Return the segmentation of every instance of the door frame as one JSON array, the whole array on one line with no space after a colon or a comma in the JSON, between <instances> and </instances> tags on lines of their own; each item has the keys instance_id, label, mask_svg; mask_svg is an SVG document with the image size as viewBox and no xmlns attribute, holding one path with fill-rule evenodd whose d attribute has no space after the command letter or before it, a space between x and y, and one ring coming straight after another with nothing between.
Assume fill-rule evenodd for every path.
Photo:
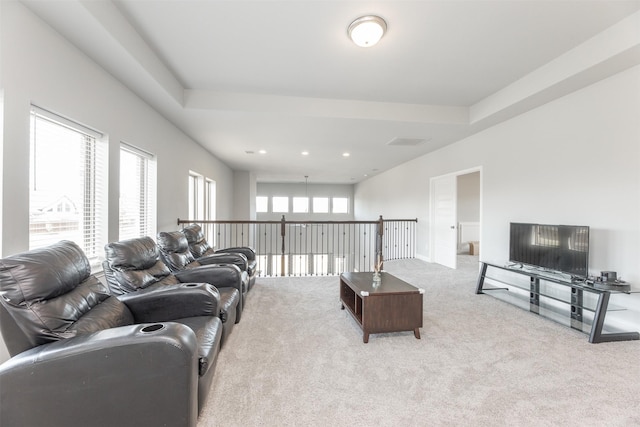
<instances>
[{"instance_id":1,"label":"door frame","mask_svg":"<svg viewBox=\"0 0 640 427\"><path fill-rule=\"evenodd\" d=\"M478 166L466 169L465 169L450 173L436 176L430 178L429 187L429 251L428 262L434 262L435 240L434 226L435 220L435 206L434 181L440 178L448 177L452 175L456 177L476 172L480 173L479 207L480 211L479 219L480 227L479 233L480 237L480 242L482 242L483 206L483 166ZM457 211L456 214L456 230L458 229L457 216ZM457 244L454 248L457 257ZM456 180L456 198L457 196L457 178ZM480 244L479 250L482 251L482 244Z\"/></svg>"}]
</instances>

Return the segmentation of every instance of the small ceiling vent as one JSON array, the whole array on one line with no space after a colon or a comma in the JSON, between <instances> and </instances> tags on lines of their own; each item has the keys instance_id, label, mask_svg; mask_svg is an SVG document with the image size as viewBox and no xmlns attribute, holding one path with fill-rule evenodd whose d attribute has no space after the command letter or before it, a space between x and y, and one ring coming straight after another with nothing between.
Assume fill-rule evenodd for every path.
<instances>
[{"instance_id":1,"label":"small ceiling vent","mask_svg":"<svg viewBox=\"0 0 640 427\"><path fill-rule=\"evenodd\" d=\"M417 146L422 144L428 141L430 138L425 139L413 138L404 138L396 137L387 143L387 145L392 146Z\"/></svg>"}]
</instances>

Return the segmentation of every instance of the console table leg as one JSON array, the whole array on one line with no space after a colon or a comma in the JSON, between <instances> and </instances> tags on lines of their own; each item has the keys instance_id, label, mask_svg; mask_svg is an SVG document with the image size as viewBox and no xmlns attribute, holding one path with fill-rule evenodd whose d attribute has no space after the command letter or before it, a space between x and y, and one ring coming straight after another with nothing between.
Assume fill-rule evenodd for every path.
<instances>
[{"instance_id":1,"label":"console table leg","mask_svg":"<svg viewBox=\"0 0 640 427\"><path fill-rule=\"evenodd\" d=\"M530 277L530 312L537 314L539 314L540 294L540 279L536 277Z\"/></svg>"},{"instance_id":2,"label":"console table leg","mask_svg":"<svg viewBox=\"0 0 640 427\"><path fill-rule=\"evenodd\" d=\"M583 321L583 290L572 286L571 291L571 305L570 307L571 311L570 315L571 321L571 327L580 331L582 331Z\"/></svg>"},{"instance_id":3,"label":"console table leg","mask_svg":"<svg viewBox=\"0 0 640 427\"><path fill-rule=\"evenodd\" d=\"M368 343L369 339L369 333L365 332L363 334L363 343Z\"/></svg>"},{"instance_id":4,"label":"console table leg","mask_svg":"<svg viewBox=\"0 0 640 427\"><path fill-rule=\"evenodd\" d=\"M481 270L478 278L476 290L476 294L482 294L483 292L483 286L486 273L487 269L487 263L482 263Z\"/></svg>"},{"instance_id":5,"label":"console table leg","mask_svg":"<svg viewBox=\"0 0 640 427\"><path fill-rule=\"evenodd\" d=\"M591 331L589 339L589 343L597 343L602 342L602 331L609 300L610 292L605 291L600 294L594 314L594 317Z\"/></svg>"},{"instance_id":6,"label":"console table leg","mask_svg":"<svg viewBox=\"0 0 640 427\"><path fill-rule=\"evenodd\" d=\"M420 339L421 337L420 338L420 333L419 328L415 328L414 330L414 334L415 338Z\"/></svg>"}]
</instances>

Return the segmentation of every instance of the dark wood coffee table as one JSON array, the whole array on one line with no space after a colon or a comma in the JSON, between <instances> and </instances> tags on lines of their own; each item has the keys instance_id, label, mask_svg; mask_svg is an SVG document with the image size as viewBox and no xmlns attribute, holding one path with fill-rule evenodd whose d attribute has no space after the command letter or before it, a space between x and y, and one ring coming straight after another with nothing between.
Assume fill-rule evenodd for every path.
<instances>
[{"instance_id":1,"label":"dark wood coffee table","mask_svg":"<svg viewBox=\"0 0 640 427\"><path fill-rule=\"evenodd\" d=\"M382 278L381 283L378 287L373 286L372 273L361 273L347 272L340 275L340 298L342 305L341 309L347 309L361 327L363 331L363 342L368 343L370 333L380 333L406 331L413 331L416 338L420 340L420 330L423 320L423 290L415 287L386 272L381 272Z\"/></svg>"}]
</instances>

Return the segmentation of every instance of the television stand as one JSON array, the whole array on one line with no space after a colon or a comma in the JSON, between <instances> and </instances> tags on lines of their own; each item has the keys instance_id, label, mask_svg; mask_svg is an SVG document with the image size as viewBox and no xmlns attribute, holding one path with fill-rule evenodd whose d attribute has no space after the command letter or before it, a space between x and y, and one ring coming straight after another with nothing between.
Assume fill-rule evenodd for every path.
<instances>
[{"instance_id":1,"label":"television stand","mask_svg":"<svg viewBox=\"0 0 640 427\"><path fill-rule=\"evenodd\" d=\"M636 340L640 339L640 333L634 332L604 333L603 328L611 294L631 293L629 285L621 286L615 289L602 289L586 283L566 280L522 269L481 262L481 269L478 279L476 290L476 295L491 291L509 291L512 287L528 292L528 308L530 312L541 315L543 311L554 312L554 308L560 306L569 306L569 320L571 328L584 332L584 311L593 312L593 318L589 334L589 343L597 343L615 341ZM592 294L597 298L595 308L591 308L585 301L585 292ZM563 288L570 288L570 301L563 299L557 295L561 293ZM508 287L485 287L485 279L506 285ZM529 277L528 287L517 282L517 277L511 274ZM555 316L563 316L556 311ZM492 276L488 275L486 271L491 271ZM559 286L561 289L553 289ZM546 302L550 303L545 307Z\"/></svg>"}]
</instances>

